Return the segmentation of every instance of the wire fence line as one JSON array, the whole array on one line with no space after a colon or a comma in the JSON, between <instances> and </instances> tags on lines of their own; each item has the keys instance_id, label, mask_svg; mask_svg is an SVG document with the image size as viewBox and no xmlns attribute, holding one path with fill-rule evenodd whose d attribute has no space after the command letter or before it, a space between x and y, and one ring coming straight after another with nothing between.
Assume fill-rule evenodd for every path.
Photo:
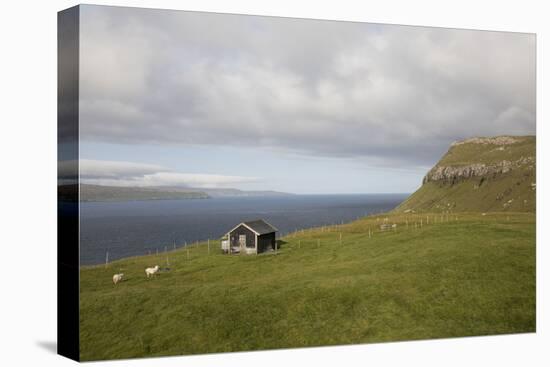
<instances>
[{"instance_id":1,"label":"wire fence line","mask_svg":"<svg viewBox=\"0 0 550 367\"><path fill-rule=\"evenodd\" d=\"M425 214L378 215L364 217L349 223L334 224L311 228L297 229L277 239L276 250L288 248L299 249L320 249L335 245L340 246L371 240L381 235L387 235L408 232L412 233L434 225L457 222L460 220L460 214L449 213ZM144 248L144 255L154 257L156 261L165 263L167 267L172 264L177 254L179 259L190 260L204 256L223 254L221 247L221 239L209 239L191 242L183 241L179 243L175 240L169 245L165 244L158 246ZM109 265L109 250L106 250L105 268ZM273 251L270 253L276 253L279 251ZM246 255L241 252L237 254Z\"/></svg>"}]
</instances>

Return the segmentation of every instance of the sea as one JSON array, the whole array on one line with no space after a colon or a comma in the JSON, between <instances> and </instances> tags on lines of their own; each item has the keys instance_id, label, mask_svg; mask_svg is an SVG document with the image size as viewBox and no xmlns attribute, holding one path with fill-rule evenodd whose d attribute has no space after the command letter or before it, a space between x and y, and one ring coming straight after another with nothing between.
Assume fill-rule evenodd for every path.
<instances>
[{"instance_id":1,"label":"sea","mask_svg":"<svg viewBox=\"0 0 550 367\"><path fill-rule=\"evenodd\" d=\"M253 197L230 197L203 199L129 201L121 202L82 202L80 208L80 265L91 265L104 263L107 255L110 261L122 258L171 250L200 241L211 239L214 245L219 244L219 238L242 221L263 219L279 229L277 236L281 236L297 230L326 225L346 223L364 216L385 212L394 208L406 198L408 194L345 194L340 195L301 195Z\"/></svg>"}]
</instances>

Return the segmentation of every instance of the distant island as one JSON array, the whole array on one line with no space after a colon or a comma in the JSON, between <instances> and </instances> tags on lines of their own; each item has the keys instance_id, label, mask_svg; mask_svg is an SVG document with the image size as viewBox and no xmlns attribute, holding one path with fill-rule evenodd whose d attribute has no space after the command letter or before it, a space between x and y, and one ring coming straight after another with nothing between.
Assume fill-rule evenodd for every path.
<instances>
[{"instance_id":1,"label":"distant island","mask_svg":"<svg viewBox=\"0 0 550 367\"><path fill-rule=\"evenodd\" d=\"M178 188L182 190L186 190L189 192L201 192L205 193L210 197L214 198L221 197L268 197L291 196L295 194L290 193L274 191L270 190L260 190L250 191L242 190L231 188ZM177 187L164 187L163 189L167 190L178 189Z\"/></svg>"},{"instance_id":2,"label":"distant island","mask_svg":"<svg viewBox=\"0 0 550 367\"><path fill-rule=\"evenodd\" d=\"M167 189L148 187L134 187L112 186L108 186L84 184L80 184L80 202L104 202L125 201L148 200L168 200L191 199L206 199L210 197L205 192ZM60 191L60 200L62 195Z\"/></svg>"},{"instance_id":3,"label":"distant island","mask_svg":"<svg viewBox=\"0 0 550 367\"><path fill-rule=\"evenodd\" d=\"M278 196L288 196L293 194L274 191L247 191L230 188L209 188L203 189L199 188L179 187L166 187L162 186L146 187L110 186L84 184L80 184L80 202L105 202L126 201L149 200L160 200L205 199L221 197L255 197ZM71 200L78 185L60 185L58 188L58 197L60 201Z\"/></svg>"}]
</instances>

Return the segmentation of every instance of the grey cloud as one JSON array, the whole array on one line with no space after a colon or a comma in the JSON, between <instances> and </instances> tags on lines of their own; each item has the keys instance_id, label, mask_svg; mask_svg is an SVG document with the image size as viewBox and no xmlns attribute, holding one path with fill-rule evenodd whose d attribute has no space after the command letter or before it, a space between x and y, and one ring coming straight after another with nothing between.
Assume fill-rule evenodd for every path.
<instances>
[{"instance_id":1,"label":"grey cloud","mask_svg":"<svg viewBox=\"0 0 550 367\"><path fill-rule=\"evenodd\" d=\"M307 155L354 157L394 165L429 165L436 161L452 141L478 135L535 134L535 37L528 34L477 31L213 14L86 6L82 14L81 117L81 136L84 140L132 144L218 144L273 147Z\"/></svg>"},{"instance_id":2,"label":"grey cloud","mask_svg":"<svg viewBox=\"0 0 550 367\"><path fill-rule=\"evenodd\" d=\"M131 162L117 161L90 160L86 159L81 159L79 169L81 177L85 179L98 179L102 178L117 179L130 179L160 172L170 171L169 169L156 165Z\"/></svg>"}]
</instances>

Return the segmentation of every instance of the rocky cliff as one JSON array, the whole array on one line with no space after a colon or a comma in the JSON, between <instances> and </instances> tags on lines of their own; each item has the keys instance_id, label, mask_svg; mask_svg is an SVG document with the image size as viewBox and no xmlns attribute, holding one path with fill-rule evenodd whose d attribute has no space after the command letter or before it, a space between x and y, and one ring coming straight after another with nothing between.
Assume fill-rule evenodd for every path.
<instances>
[{"instance_id":1,"label":"rocky cliff","mask_svg":"<svg viewBox=\"0 0 550 367\"><path fill-rule=\"evenodd\" d=\"M423 180L423 184L435 181L443 181L452 184L464 179L487 176L495 177L501 174L505 174L515 169L534 168L535 158L533 155L528 157L522 157L515 161L503 160L494 164L475 163L461 166L436 166L430 170Z\"/></svg>"},{"instance_id":2,"label":"rocky cliff","mask_svg":"<svg viewBox=\"0 0 550 367\"><path fill-rule=\"evenodd\" d=\"M435 166L427 173L422 182L422 186L395 210L398 211L535 211L536 197L536 153L536 139L532 136L500 136L487 138L474 138L453 143L449 150Z\"/></svg>"}]
</instances>

